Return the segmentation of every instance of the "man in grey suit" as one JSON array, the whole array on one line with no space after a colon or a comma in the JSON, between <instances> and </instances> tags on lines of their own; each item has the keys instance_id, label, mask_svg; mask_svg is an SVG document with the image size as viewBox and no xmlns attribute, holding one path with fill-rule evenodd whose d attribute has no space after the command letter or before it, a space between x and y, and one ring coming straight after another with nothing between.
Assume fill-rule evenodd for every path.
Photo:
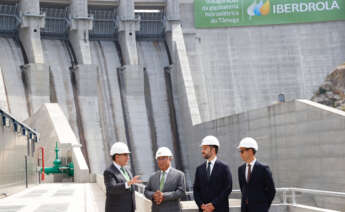
<instances>
[{"instance_id":1,"label":"man in grey suit","mask_svg":"<svg viewBox=\"0 0 345 212\"><path fill-rule=\"evenodd\" d=\"M156 158L158 166L160 170L154 173L150 178L148 183L145 188L144 196L152 201L152 212L177 212L182 211L180 203L180 199L185 195L186 186L184 173L171 167L171 161L173 156L170 150L166 147L162 147L157 150L156 154Z\"/></svg>"},{"instance_id":2,"label":"man in grey suit","mask_svg":"<svg viewBox=\"0 0 345 212\"><path fill-rule=\"evenodd\" d=\"M113 162L104 172L104 181L106 189L106 195L105 212L135 212L135 199L134 190L131 186L136 183L140 183L139 176L132 177L131 172L125 167L128 163L129 157L130 152L126 144L121 142L117 142L111 147L110 155L112 156Z\"/></svg>"}]
</instances>

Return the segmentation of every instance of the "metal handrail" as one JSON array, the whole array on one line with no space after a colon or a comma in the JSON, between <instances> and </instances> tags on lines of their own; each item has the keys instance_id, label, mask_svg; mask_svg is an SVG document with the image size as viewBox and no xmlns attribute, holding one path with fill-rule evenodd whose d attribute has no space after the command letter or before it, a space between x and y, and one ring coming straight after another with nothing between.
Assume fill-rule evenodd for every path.
<instances>
[{"instance_id":1,"label":"metal handrail","mask_svg":"<svg viewBox=\"0 0 345 212\"><path fill-rule=\"evenodd\" d=\"M18 125L27 132L27 135L33 134L31 135L35 136L35 142L38 142L39 140L39 133L35 130L29 127L29 126L22 122L17 120L16 118L7 112L1 109L0 110L0 116L3 120L4 118L12 121L12 124L16 124Z\"/></svg>"},{"instance_id":2,"label":"metal handrail","mask_svg":"<svg viewBox=\"0 0 345 212\"><path fill-rule=\"evenodd\" d=\"M294 187L290 188L276 188L277 193L282 193L283 196L282 201L283 204L289 204L296 205L296 194L297 192L305 194L312 194L316 195L334 197L338 197L345 198L345 192L338 192L322 190L299 188ZM143 194L145 190L145 185L143 184L136 184L136 189L139 193ZM190 197L194 196L192 191L187 191L185 195ZM232 190L232 194L239 194L242 192L239 190ZM288 196L291 195L291 203L288 202Z\"/></svg>"},{"instance_id":3,"label":"metal handrail","mask_svg":"<svg viewBox=\"0 0 345 212\"><path fill-rule=\"evenodd\" d=\"M135 184L136 188L136 192L137 191L142 194L144 193L145 189L145 185L143 184Z\"/></svg>"},{"instance_id":4,"label":"metal handrail","mask_svg":"<svg viewBox=\"0 0 345 212\"><path fill-rule=\"evenodd\" d=\"M137 38L142 39L158 39L164 37L164 26L163 22L164 14L163 12L157 13L139 13L141 12L134 14L139 18L140 16L140 29L136 34Z\"/></svg>"},{"instance_id":5,"label":"metal handrail","mask_svg":"<svg viewBox=\"0 0 345 212\"><path fill-rule=\"evenodd\" d=\"M315 194L323 196L342 197L345 197L345 192L337 192L322 190L309 189L299 188L286 188L288 189L295 192L299 192L309 194Z\"/></svg>"},{"instance_id":6,"label":"metal handrail","mask_svg":"<svg viewBox=\"0 0 345 212\"><path fill-rule=\"evenodd\" d=\"M118 30L116 24L117 12L116 8L109 8L111 9L103 8L89 8L89 14L93 15L93 29L89 32L91 41L92 40L116 40L117 38L116 34Z\"/></svg>"},{"instance_id":7,"label":"metal handrail","mask_svg":"<svg viewBox=\"0 0 345 212\"><path fill-rule=\"evenodd\" d=\"M345 198L345 192L337 192L322 190L311 189L297 188L284 188L291 192L292 198L292 204L296 205L296 192L299 192L305 194L312 194L321 196L338 197Z\"/></svg>"},{"instance_id":8,"label":"metal handrail","mask_svg":"<svg viewBox=\"0 0 345 212\"><path fill-rule=\"evenodd\" d=\"M59 8L61 7L47 7L45 6L40 8L41 13L45 15L45 19L46 23L44 28L41 29L41 35L44 37L53 37L59 39L66 39L68 36L68 30L70 23L70 21L68 17L69 12L69 8L67 7Z\"/></svg>"}]
</instances>

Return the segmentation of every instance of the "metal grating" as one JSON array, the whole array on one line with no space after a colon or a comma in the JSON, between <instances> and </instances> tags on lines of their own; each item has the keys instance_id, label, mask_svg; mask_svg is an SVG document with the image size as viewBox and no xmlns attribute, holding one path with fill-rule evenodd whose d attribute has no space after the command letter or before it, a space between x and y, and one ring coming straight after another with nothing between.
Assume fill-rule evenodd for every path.
<instances>
[{"instance_id":1,"label":"metal grating","mask_svg":"<svg viewBox=\"0 0 345 212\"><path fill-rule=\"evenodd\" d=\"M116 8L89 8L89 14L94 16L93 17L93 28L90 32L90 39L93 40L116 40L117 38L116 16Z\"/></svg>"},{"instance_id":2,"label":"metal grating","mask_svg":"<svg viewBox=\"0 0 345 212\"><path fill-rule=\"evenodd\" d=\"M46 17L45 18L45 28L41 29L41 36L44 37L51 37L59 39L67 39L68 35L68 29L69 25L68 16L68 7L60 8L41 7L41 13L45 13Z\"/></svg>"},{"instance_id":3,"label":"metal grating","mask_svg":"<svg viewBox=\"0 0 345 212\"><path fill-rule=\"evenodd\" d=\"M16 4L0 4L0 33L3 34L10 34L14 35L18 30L20 22L18 15L18 5Z\"/></svg>"},{"instance_id":4,"label":"metal grating","mask_svg":"<svg viewBox=\"0 0 345 212\"><path fill-rule=\"evenodd\" d=\"M164 13L162 12L139 12L141 13L136 13L136 17L140 17L140 31L136 33L137 38L140 39L159 39L163 37L164 37L164 28L163 23Z\"/></svg>"}]
</instances>

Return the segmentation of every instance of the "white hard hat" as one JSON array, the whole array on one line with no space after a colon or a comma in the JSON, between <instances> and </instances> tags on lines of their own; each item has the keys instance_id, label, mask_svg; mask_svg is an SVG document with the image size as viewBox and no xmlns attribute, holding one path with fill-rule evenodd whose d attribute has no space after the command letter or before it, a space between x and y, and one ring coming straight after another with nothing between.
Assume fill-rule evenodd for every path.
<instances>
[{"instance_id":1,"label":"white hard hat","mask_svg":"<svg viewBox=\"0 0 345 212\"><path fill-rule=\"evenodd\" d=\"M112 156L116 154L129 154L130 152L127 145L125 143L121 142L117 142L113 144L110 151L110 155Z\"/></svg>"},{"instance_id":2,"label":"white hard hat","mask_svg":"<svg viewBox=\"0 0 345 212\"><path fill-rule=\"evenodd\" d=\"M240 142L240 143L237 148L238 149L242 147L243 148L253 148L256 152L258 149L258 145L255 139L254 139L250 137L247 137L243 138Z\"/></svg>"},{"instance_id":3,"label":"white hard hat","mask_svg":"<svg viewBox=\"0 0 345 212\"><path fill-rule=\"evenodd\" d=\"M214 136L210 135L207 136L202 139L202 142L200 146L209 145L213 145L218 147L220 146L219 143L218 139Z\"/></svg>"},{"instance_id":4,"label":"white hard hat","mask_svg":"<svg viewBox=\"0 0 345 212\"><path fill-rule=\"evenodd\" d=\"M156 159L158 159L158 157L165 156L167 156L172 157L173 155L169 148L165 147L161 147L157 150L156 155Z\"/></svg>"}]
</instances>

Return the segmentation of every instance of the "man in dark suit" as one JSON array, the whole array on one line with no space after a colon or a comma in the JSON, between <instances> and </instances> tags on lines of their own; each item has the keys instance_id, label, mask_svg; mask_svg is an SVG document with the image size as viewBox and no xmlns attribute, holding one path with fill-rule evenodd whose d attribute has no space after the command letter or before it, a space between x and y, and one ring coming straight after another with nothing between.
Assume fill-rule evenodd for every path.
<instances>
[{"instance_id":1,"label":"man in dark suit","mask_svg":"<svg viewBox=\"0 0 345 212\"><path fill-rule=\"evenodd\" d=\"M257 141L252 138L248 137L242 139L238 147L242 159L246 163L238 168L238 175L240 187L242 193L241 206L241 212L268 212L276 192L274 183L271 172L269 167L260 163L260 162L256 160L255 155L258 149Z\"/></svg>"},{"instance_id":2,"label":"man in dark suit","mask_svg":"<svg viewBox=\"0 0 345 212\"><path fill-rule=\"evenodd\" d=\"M135 212L135 201L134 190L131 186L136 183L140 183L139 176L132 177L131 172L125 167L128 163L129 157L130 152L126 144L121 142L117 142L111 147L110 155L112 156L113 162L104 172L104 181L106 189L106 195L105 212Z\"/></svg>"},{"instance_id":3,"label":"man in dark suit","mask_svg":"<svg viewBox=\"0 0 345 212\"><path fill-rule=\"evenodd\" d=\"M199 211L206 212L229 212L229 196L232 191L232 177L231 172L228 166L223 162L217 158L217 154L219 146L219 142L217 138L211 135L206 137L202 140L201 147L201 154L207 160L203 163L196 169L195 178L193 189L194 199L199 208Z\"/></svg>"}]
</instances>

